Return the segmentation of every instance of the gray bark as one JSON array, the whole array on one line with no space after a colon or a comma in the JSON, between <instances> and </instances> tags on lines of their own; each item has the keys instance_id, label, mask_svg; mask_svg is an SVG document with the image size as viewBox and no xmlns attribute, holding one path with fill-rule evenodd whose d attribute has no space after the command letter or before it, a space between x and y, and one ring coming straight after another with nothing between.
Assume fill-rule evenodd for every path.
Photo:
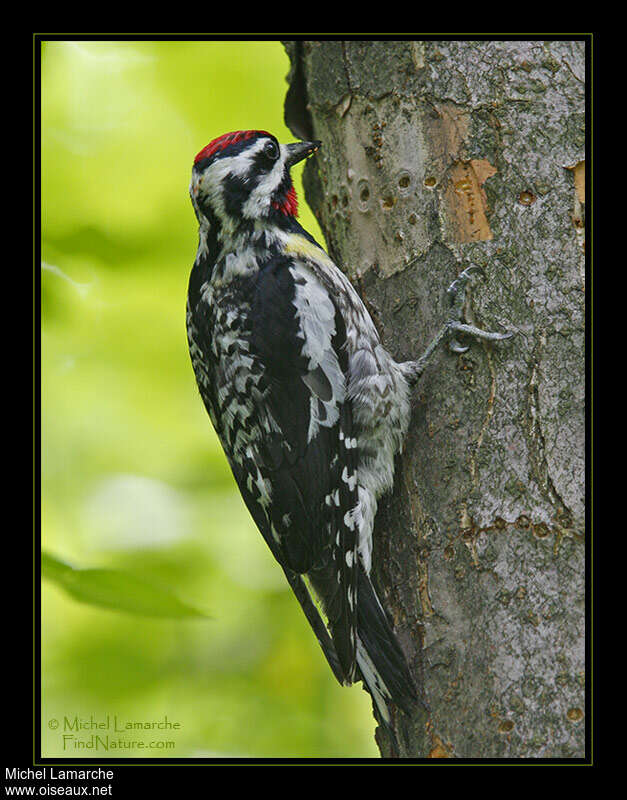
<instances>
[{"instance_id":1,"label":"gray bark","mask_svg":"<svg viewBox=\"0 0 627 800\"><path fill-rule=\"evenodd\" d=\"M468 262L484 266L487 280L474 282L466 320L489 330L515 330L516 338L497 344L473 341L463 356L441 349L418 384L406 450L398 460L394 493L381 504L375 532L375 567L378 588L430 706L409 719L399 714L395 724L400 757L489 758L583 758L585 749L584 644L584 468L585 448L584 281L585 43L576 41L332 41L285 43L292 65L285 117L295 135L323 140L323 147L305 169L306 194L326 236L329 253L359 288L388 349L399 360L418 358L447 315L445 290ZM379 726L376 739L383 756L394 755L389 735Z\"/></svg>"}]
</instances>

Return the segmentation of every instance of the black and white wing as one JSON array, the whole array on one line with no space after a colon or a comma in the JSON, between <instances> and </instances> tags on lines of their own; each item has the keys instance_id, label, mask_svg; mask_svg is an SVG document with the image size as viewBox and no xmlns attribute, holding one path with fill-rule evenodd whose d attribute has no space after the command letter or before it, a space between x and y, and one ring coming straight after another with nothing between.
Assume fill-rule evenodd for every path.
<instances>
[{"instance_id":1,"label":"black and white wing","mask_svg":"<svg viewBox=\"0 0 627 800\"><path fill-rule=\"evenodd\" d=\"M304 576L316 574L319 598L327 618L335 652L326 655L335 673L343 682L352 682L356 675L356 648L357 534L353 513L358 501L354 458L351 408L346 396L347 376L346 332L344 322L329 295L305 263L278 255L259 271L250 290L247 340L251 371L259 377L248 385L249 395L238 399L239 404L249 403L253 418L247 420L247 434L236 443L222 424L228 457L244 500L277 560L282 566L326 653L323 628L312 623L315 606L307 607Z\"/></svg>"}]
</instances>

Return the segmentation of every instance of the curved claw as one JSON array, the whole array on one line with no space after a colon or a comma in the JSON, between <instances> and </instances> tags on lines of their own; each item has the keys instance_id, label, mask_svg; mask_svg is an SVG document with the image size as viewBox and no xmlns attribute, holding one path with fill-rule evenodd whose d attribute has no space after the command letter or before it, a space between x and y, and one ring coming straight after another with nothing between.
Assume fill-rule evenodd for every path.
<instances>
[{"instance_id":1,"label":"curved claw","mask_svg":"<svg viewBox=\"0 0 627 800\"><path fill-rule=\"evenodd\" d=\"M512 332L499 332L487 331L468 324L457 321L450 322L450 330L456 333L464 333L480 339L495 341L511 338L515 334ZM453 337L450 345L460 343ZM462 352L452 347L455 352Z\"/></svg>"},{"instance_id":2,"label":"curved claw","mask_svg":"<svg viewBox=\"0 0 627 800\"><path fill-rule=\"evenodd\" d=\"M473 273L480 273L485 280L486 274L484 268L474 264L472 264L462 271L455 281L448 288L447 293L453 302L459 290L463 290L470 280Z\"/></svg>"},{"instance_id":3,"label":"curved claw","mask_svg":"<svg viewBox=\"0 0 627 800\"><path fill-rule=\"evenodd\" d=\"M469 346L464 346L454 337L449 343L449 348L451 351L459 354L464 353L469 350Z\"/></svg>"},{"instance_id":4,"label":"curved claw","mask_svg":"<svg viewBox=\"0 0 627 800\"><path fill-rule=\"evenodd\" d=\"M477 272L481 274L485 280L486 274L485 270L482 266L474 264L470 264L460 275L459 277L463 277L467 279L469 278L471 274Z\"/></svg>"}]
</instances>

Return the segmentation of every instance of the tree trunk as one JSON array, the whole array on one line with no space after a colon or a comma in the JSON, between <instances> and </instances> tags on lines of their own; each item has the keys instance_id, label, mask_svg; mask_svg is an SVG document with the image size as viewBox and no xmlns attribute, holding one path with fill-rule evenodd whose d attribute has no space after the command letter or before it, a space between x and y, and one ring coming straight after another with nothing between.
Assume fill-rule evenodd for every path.
<instances>
[{"instance_id":1,"label":"tree trunk","mask_svg":"<svg viewBox=\"0 0 627 800\"><path fill-rule=\"evenodd\" d=\"M306 196L326 236L330 254L359 289L389 351L399 360L418 358L447 316L446 288L469 262L485 267L486 280L475 280L466 309L467 321L486 329L516 331L515 338L496 344L474 341L462 356L441 348L414 392L414 410L406 447L397 464L394 494L381 503L375 531L375 575L380 594L424 691L430 711L418 710L412 721L399 713L395 723L398 753L382 726L376 732L382 756L453 758L584 758L584 653L585 607L584 542L585 374L584 369L585 41L329 41L285 43L292 63L285 119L296 136L323 140L322 150L305 167Z\"/></svg>"}]
</instances>

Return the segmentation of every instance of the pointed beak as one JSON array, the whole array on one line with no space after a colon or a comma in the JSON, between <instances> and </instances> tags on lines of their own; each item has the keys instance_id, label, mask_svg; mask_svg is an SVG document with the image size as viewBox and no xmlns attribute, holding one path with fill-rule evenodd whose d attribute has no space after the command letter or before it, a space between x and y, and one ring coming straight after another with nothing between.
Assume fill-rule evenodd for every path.
<instances>
[{"instance_id":1,"label":"pointed beak","mask_svg":"<svg viewBox=\"0 0 627 800\"><path fill-rule=\"evenodd\" d=\"M322 143L321 141L307 141L305 142L298 142L286 145L287 153L287 157L285 163L288 168L299 162L310 155L316 152L320 147Z\"/></svg>"}]
</instances>

